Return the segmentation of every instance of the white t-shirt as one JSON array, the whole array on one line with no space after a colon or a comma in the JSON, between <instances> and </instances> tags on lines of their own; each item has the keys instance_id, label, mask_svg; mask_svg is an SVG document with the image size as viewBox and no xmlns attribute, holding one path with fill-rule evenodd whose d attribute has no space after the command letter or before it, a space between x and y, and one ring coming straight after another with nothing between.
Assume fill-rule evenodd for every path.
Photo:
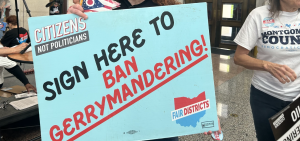
<instances>
[{"instance_id":1,"label":"white t-shirt","mask_svg":"<svg viewBox=\"0 0 300 141\"><path fill-rule=\"evenodd\" d=\"M264 71L259 71L255 70L252 79L252 85L256 88L270 95L285 101L290 101L297 96L300 92L300 25L300 15L298 11L292 12L285 12L281 11L278 18L272 19L269 10L269 6L262 6L253 10L248 16L239 32L234 41L239 45L251 51L256 45L258 48L258 52L257 57L258 59L289 66L296 73L298 78L293 82L283 84L268 72Z\"/></svg>"}]
</instances>

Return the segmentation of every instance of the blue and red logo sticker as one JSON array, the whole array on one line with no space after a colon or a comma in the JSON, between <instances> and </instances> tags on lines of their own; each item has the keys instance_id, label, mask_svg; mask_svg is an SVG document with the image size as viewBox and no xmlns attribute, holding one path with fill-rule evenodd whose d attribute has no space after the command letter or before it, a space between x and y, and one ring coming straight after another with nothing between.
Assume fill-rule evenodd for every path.
<instances>
[{"instance_id":1,"label":"blue and red logo sticker","mask_svg":"<svg viewBox=\"0 0 300 141\"><path fill-rule=\"evenodd\" d=\"M274 19L270 17L267 17L263 19L263 24L268 27L272 27L274 25L275 21Z\"/></svg>"},{"instance_id":2,"label":"blue and red logo sticker","mask_svg":"<svg viewBox=\"0 0 300 141\"><path fill-rule=\"evenodd\" d=\"M182 97L174 98L174 100L175 110L171 112L172 121L176 121L176 123L181 125L182 126L186 127L193 126L191 127L196 127L201 118L206 114L206 110L210 108L210 106L209 99L206 99L205 92L201 92L197 97L191 99L186 97Z\"/></svg>"},{"instance_id":3,"label":"blue and red logo sticker","mask_svg":"<svg viewBox=\"0 0 300 141\"><path fill-rule=\"evenodd\" d=\"M27 32L24 34L19 34L20 39L17 38L17 39L20 44L25 43L28 39L28 33Z\"/></svg>"}]
</instances>

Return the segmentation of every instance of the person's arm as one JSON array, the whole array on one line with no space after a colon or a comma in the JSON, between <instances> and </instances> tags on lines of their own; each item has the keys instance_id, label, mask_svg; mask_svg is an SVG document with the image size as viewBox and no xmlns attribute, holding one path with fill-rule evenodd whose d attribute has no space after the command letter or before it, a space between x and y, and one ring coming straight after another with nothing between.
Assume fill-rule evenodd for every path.
<instances>
[{"instance_id":1,"label":"person's arm","mask_svg":"<svg viewBox=\"0 0 300 141\"><path fill-rule=\"evenodd\" d=\"M0 56L3 56L16 53L20 53L28 44L27 43L23 43L13 48L0 48Z\"/></svg>"},{"instance_id":2,"label":"person's arm","mask_svg":"<svg viewBox=\"0 0 300 141\"><path fill-rule=\"evenodd\" d=\"M248 55L250 51L245 48L238 45L236 50L235 52L234 59L234 63L237 65L239 65L251 70L256 70L267 71L264 68L263 64L263 60L261 60L251 57Z\"/></svg>"},{"instance_id":3,"label":"person's arm","mask_svg":"<svg viewBox=\"0 0 300 141\"><path fill-rule=\"evenodd\" d=\"M249 52L250 51L245 48L238 45L234 57L234 63L238 65L242 66L248 69L255 70L266 71L270 73L279 80L282 84L289 83L291 79L291 81L294 81L297 77L296 73L290 68L287 66L274 63L267 61L261 60L251 57L248 54Z\"/></svg>"},{"instance_id":4,"label":"person's arm","mask_svg":"<svg viewBox=\"0 0 300 141\"><path fill-rule=\"evenodd\" d=\"M13 67L8 69L7 67L6 69L7 71L12 74L19 80L23 83L26 88L28 93L30 92L30 89L36 92L37 93L36 89L33 85L32 86L29 82L27 78L24 73L20 67L20 66L17 65Z\"/></svg>"}]
</instances>

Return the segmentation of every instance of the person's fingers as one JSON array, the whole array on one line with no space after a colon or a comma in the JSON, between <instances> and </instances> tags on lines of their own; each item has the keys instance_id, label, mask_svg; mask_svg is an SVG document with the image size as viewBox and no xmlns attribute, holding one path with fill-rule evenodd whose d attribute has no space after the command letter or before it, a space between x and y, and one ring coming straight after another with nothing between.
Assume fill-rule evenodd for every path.
<instances>
[{"instance_id":1,"label":"person's fingers","mask_svg":"<svg viewBox=\"0 0 300 141\"><path fill-rule=\"evenodd\" d=\"M33 89L36 94L37 92L37 91L35 87L33 85Z\"/></svg>"},{"instance_id":2,"label":"person's fingers","mask_svg":"<svg viewBox=\"0 0 300 141\"><path fill-rule=\"evenodd\" d=\"M284 83L286 82L290 82L290 81L285 74L285 70L283 66L279 65L281 66L276 66L275 68L275 72L283 79Z\"/></svg>"},{"instance_id":3,"label":"person's fingers","mask_svg":"<svg viewBox=\"0 0 300 141\"><path fill-rule=\"evenodd\" d=\"M289 83L290 81L291 80L287 77L287 73L290 73L288 72L287 72L284 66L280 66L277 71L278 71L278 72L282 78L283 78L285 82Z\"/></svg>"},{"instance_id":4,"label":"person's fingers","mask_svg":"<svg viewBox=\"0 0 300 141\"><path fill-rule=\"evenodd\" d=\"M29 94L31 89L32 90L36 93L37 93L37 91L35 87L33 85L29 84L27 85L26 86L27 91Z\"/></svg>"},{"instance_id":5,"label":"person's fingers","mask_svg":"<svg viewBox=\"0 0 300 141\"><path fill-rule=\"evenodd\" d=\"M283 84L295 81L295 80L297 77L296 73L289 67L287 65L283 65L271 63L270 68L269 66L268 72L269 72L275 77Z\"/></svg>"},{"instance_id":6,"label":"person's fingers","mask_svg":"<svg viewBox=\"0 0 300 141\"><path fill-rule=\"evenodd\" d=\"M296 73L294 72L296 71L294 71L289 67L285 65L282 67L284 67L286 71L287 71L291 74L294 79L291 81L294 81L297 77ZM290 76L290 78L291 78L291 77Z\"/></svg>"},{"instance_id":7,"label":"person's fingers","mask_svg":"<svg viewBox=\"0 0 300 141\"><path fill-rule=\"evenodd\" d=\"M218 133L221 134L221 126L219 118L218 119L219 128Z\"/></svg>"},{"instance_id":8,"label":"person's fingers","mask_svg":"<svg viewBox=\"0 0 300 141\"><path fill-rule=\"evenodd\" d=\"M204 132L205 135L207 135L207 132Z\"/></svg>"},{"instance_id":9,"label":"person's fingers","mask_svg":"<svg viewBox=\"0 0 300 141\"><path fill-rule=\"evenodd\" d=\"M29 46L28 45L28 43L22 43L21 45L25 47Z\"/></svg>"},{"instance_id":10,"label":"person's fingers","mask_svg":"<svg viewBox=\"0 0 300 141\"><path fill-rule=\"evenodd\" d=\"M21 45L19 49L20 49L20 51L26 48L26 46L25 45Z\"/></svg>"},{"instance_id":11,"label":"person's fingers","mask_svg":"<svg viewBox=\"0 0 300 141\"><path fill-rule=\"evenodd\" d=\"M72 13L84 18L85 20L89 17L81 11L72 7L70 7L68 11L68 14Z\"/></svg>"},{"instance_id":12,"label":"person's fingers","mask_svg":"<svg viewBox=\"0 0 300 141\"><path fill-rule=\"evenodd\" d=\"M29 89L30 88L26 87L27 92L29 93Z\"/></svg>"},{"instance_id":13,"label":"person's fingers","mask_svg":"<svg viewBox=\"0 0 300 141\"><path fill-rule=\"evenodd\" d=\"M212 134L212 131L208 131L207 134L210 135Z\"/></svg>"},{"instance_id":14,"label":"person's fingers","mask_svg":"<svg viewBox=\"0 0 300 141\"><path fill-rule=\"evenodd\" d=\"M265 69L276 78L283 84L287 83L285 82L290 82L290 79L286 76L286 72L284 68L285 68L284 65L281 65L270 62L267 62L266 67Z\"/></svg>"},{"instance_id":15,"label":"person's fingers","mask_svg":"<svg viewBox=\"0 0 300 141\"><path fill-rule=\"evenodd\" d=\"M22 43L21 45L18 45L18 46L13 49L15 49L15 53L18 53L23 50L26 46L25 47Z\"/></svg>"},{"instance_id":16,"label":"person's fingers","mask_svg":"<svg viewBox=\"0 0 300 141\"><path fill-rule=\"evenodd\" d=\"M79 4L80 2L80 0L73 0L74 5L75 4Z\"/></svg>"},{"instance_id":17,"label":"person's fingers","mask_svg":"<svg viewBox=\"0 0 300 141\"><path fill-rule=\"evenodd\" d=\"M82 12L84 12L84 10L82 6L78 4L74 4L73 6L72 4L72 8L74 8L81 11Z\"/></svg>"},{"instance_id":18,"label":"person's fingers","mask_svg":"<svg viewBox=\"0 0 300 141\"><path fill-rule=\"evenodd\" d=\"M286 70L284 72L286 76L287 76L289 80L293 82L296 78L288 71L284 68L282 69Z\"/></svg>"},{"instance_id":19,"label":"person's fingers","mask_svg":"<svg viewBox=\"0 0 300 141\"><path fill-rule=\"evenodd\" d=\"M285 84L285 81L281 78L280 74L275 71L270 73L276 78L283 84Z\"/></svg>"}]
</instances>

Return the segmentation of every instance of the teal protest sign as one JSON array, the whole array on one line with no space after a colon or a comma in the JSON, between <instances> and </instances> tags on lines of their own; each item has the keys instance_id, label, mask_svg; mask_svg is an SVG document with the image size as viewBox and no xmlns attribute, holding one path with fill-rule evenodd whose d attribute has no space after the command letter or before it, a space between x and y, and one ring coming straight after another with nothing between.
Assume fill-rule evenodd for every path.
<instances>
[{"instance_id":1,"label":"teal protest sign","mask_svg":"<svg viewBox=\"0 0 300 141\"><path fill-rule=\"evenodd\" d=\"M211 130L215 132L218 128L209 37L206 3L179 5L103 12L95 13L88 13L89 18L85 20L75 15L67 15L44 17L29 18L30 35L32 40L33 56L37 85L42 141L75 140L127 141L152 139L193 134Z\"/></svg>"}]
</instances>

